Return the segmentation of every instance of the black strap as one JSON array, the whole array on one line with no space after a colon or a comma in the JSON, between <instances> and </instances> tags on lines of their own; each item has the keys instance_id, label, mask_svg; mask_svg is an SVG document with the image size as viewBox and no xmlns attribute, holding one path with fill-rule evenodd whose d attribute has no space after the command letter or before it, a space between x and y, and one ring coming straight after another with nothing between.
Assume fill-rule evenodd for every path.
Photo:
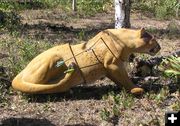
<instances>
[{"instance_id":1,"label":"black strap","mask_svg":"<svg viewBox=\"0 0 180 126\"><path fill-rule=\"evenodd\" d=\"M84 76L80 68L79 69L79 65L75 56L72 49L71 45L69 43L70 50L76 63L78 67L78 69L84 82L82 83L86 84L86 81Z\"/></svg>"},{"instance_id":2,"label":"black strap","mask_svg":"<svg viewBox=\"0 0 180 126\"><path fill-rule=\"evenodd\" d=\"M92 48L92 51L95 56L97 60L103 67L105 71L107 71L105 67L104 66L104 65L99 59L96 54L94 50Z\"/></svg>"},{"instance_id":3,"label":"black strap","mask_svg":"<svg viewBox=\"0 0 180 126\"><path fill-rule=\"evenodd\" d=\"M118 59L115 55L111 50L104 40L103 40L102 36L101 39L108 49L116 59Z\"/></svg>"},{"instance_id":4,"label":"black strap","mask_svg":"<svg viewBox=\"0 0 180 126\"><path fill-rule=\"evenodd\" d=\"M100 64L103 64L99 59L96 54L94 50L92 49L91 49L97 60Z\"/></svg>"},{"instance_id":5,"label":"black strap","mask_svg":"<svg viewBox=\"0 0 180 126\"><path fill-rule=\"evenodd\" d=\"M86 84L86 81L82 71L81 70L78 63L74 53L73 52L71 45L69 43L70 50L76 63L78 67L78 69L85 84ZM106 72L106 68L105 68L103 63L100 61L95 52L92 48L95 44L90 48L87 50L92 50L92 51L96 58L99 63L103 65L103 67L105 70ZM118 59L115 55L111 50L104 40L103 40L102 36L100 39L101 39L108 49L116 59ZM85 51L81 52L80 54L84 52Z\"/></svg>"}]
</instances>

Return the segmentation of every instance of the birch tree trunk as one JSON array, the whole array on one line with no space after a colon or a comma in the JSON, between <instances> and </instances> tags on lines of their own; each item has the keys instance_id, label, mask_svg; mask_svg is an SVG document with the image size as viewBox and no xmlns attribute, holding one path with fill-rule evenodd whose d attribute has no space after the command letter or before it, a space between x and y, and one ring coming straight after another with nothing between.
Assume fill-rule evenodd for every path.
<instances>
[{"instance_id":1,"label":"birch tree trunk","mask_svg":"<svg viewBox=\"0 0 180 126\"><path fill-rule=\"evenodd\" d=\"M124 27L129 28L130 26L130 11L131 5L130 0L115 0L115 28L122 28Z\"/></svg>"},{"instance_id":2,"label":"birch tree trunk","mask_svg":"<svg viewBox=\"0 0 180 126\"><path fill-rule=\"evenodd\" d=\"M72 0L72 9L73 11L77 11L77 1L76 0Z\"/></svg>"}]
</instances>

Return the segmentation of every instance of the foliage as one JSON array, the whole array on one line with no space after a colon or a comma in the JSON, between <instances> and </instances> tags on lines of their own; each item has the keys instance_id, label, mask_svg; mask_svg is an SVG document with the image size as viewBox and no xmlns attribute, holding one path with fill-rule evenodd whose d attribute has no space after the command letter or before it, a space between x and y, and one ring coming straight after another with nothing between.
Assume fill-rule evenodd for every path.
<instances>
[{"instance_id":1,"label":"foliage","mask_svg":"<svg viewBox=\"0 0 180 126\"><path fill-rule=\"evenodd\" d=\"M152 91L151 92L147 92L145 96L146 98L151 100L155 100L158 105L160 105L166 100L169 95L169 88L168 87L164 87L160 90L159 90L158 94Z\"/></svg>"},{"instance_id":2,"label":"foliage","mask_svg":"<svg viewBox=\"0 0 180 126\"><path fill-rule=\"evenodd\" d=\"M80 0L82 1L78 0L78 5L77 3L78 7L78 10L82 15L83 11L85 15L91 15L89 16L93 15L98 12L104 12L108 9L112 7L113 4L111 0Z\"/></svg>"},{"instance_id":3,"label":"foliage","mask_svg":"<svg viewBox=\"0 0 180 126\"><path fill-rule=\"evenodd\" d=\"M180 84L179 86L180 78L180 57L172 56L163 60L160 66L160 68L163 72L165 77L174 78L174 81L179 85L177 85L180 91Z\"/></svg>"},{"instance_id":4,"label":"foliage","mask_svg":"<svg viewBox=\"0 0 180 126\"><path fill-rule=\"evenodd\" d=\"M31 2L12 2L14 1L8 2L0 2L0 10L17 11L28 9L43 9L48 8L50 9L55 8L59 8L63 9L67 11L71 11L72 10L71 8L72 0L34 0ZM111 8L113 4L111 0L77 0L77 10L78 14L83 15L93 15L98 12L103 12Z\"/></svg>"},{"instance_id":5,"label":"foliage","mask_svg":"<svg viewBox=\"0 0 180 126\"><path fill-rule=\"evenodd\" d=\"M178 0L147 0L149 1L143 0L133 0L133 9L137 10L141 10L143 12L148 12L153 13L155 17L162 19L166 19L176 15L177 18L178 14L179 16L178 11L180 8L180 2L179 4Z\"/></svg>"},{"instance_id":6,"label":"foliage","mask_svg":"<svg viewBox=\"0 0 180 126\"><path fill-rule=\"evenodd\" d=\"M107 121L110 117L110 111L108 111L105 107L102 111L101 109L100 115L102 120L106 120Z\"/></svg>"},{"instance_id":7,"label":"foliage","mask_svg":"<svg viewBox=\"0 0 180 126\"><path fill-rule=\"evenodd\" d=\"M13 10L19 11L27 9L35 9L39 8L37 9L48 8L50 5L49 6L50 2L49 3L49 4L45 1L49 1L48 0L43 1L45 0L33 0L32 2L24 1L25 2L21 1L23 2L19 1L8 1L0 2L0 10L12 11ZM52 2L52 0L51 1L52 5L54 2Z\"/></svg>"},{"instance_id":8,"label":"foliage","mask_svg":"<svg viewBox=\"0 0 180 126\"><path fill-rule=\"evenodd\" d=\"M51 46L47 43L33 42L33 41L29 39L25 39L23 40L19 38L15 38L13 39L1 40L2 45L5 49L5 50L9 56L7 62L8 63L3 65L8 66L6 67L10 68L9 74L10 78L14 76L22 70L25 66L31 60L38 54L43 50L48 48Z\"/></svg>"},{"instance_id":9,"label":"foliage","mask_svg":"<svg viewBox=\"0 0 180 126\"><path fill-rule=\"evenodd\" d=\"M4 106L9 103L8 100L9 97L12 93L10 86L11 85L11 81L15 75L17 75L25 66L28 62L43 50L44 50L50 47L51 46L47 43L35 41L35 42L29 39L25 39L17 38L10 39L6 38L0 40L0 51L3 52L9 56L2 59L0 59L0 84L1 82L0 89L0 106Z\"/></svg>"},{"instance_id":10,"label":"foliage","mask_svg":"<svg viewBox=\"0 0 180 126\"><path fill-rule=\"evenodd\" d=\"M177 77L175 78L180 77L180 57L172 56L171 57L164 59L162 63L161 62L161 66L164 70L164 72L165 76L170 77Z\"/></svg>"},{"instance_id":11,"label":"foliage","mask_svg":"<svg viewBox=\"0 0 180 126\"><path fill-rule=\"evenodd\" d=\"M16 12L12 11L4 11L0 10L0 29L6 28L7 29L11 32L15 31L19 28L20 24L20 17Z\"/></svg>"},{"instance_id":12,"label":"foliage","mask_svg":"<svg viewBox=\"0 0 180 126\"><path fill-rule=\"evenodd\" d=\"M167 16L173 15L177 14L175 13L176 11L177 6L178 8L180 7L178 7L180 3L179 4L177 0L158 0L155 4L155 16L162 19L163 18L167 18Z\"/></svg>"},{"instance_id":13,"label":"foliage","mask_svg":"<svg viewBox=\"0 0 180 126\"><path fill-rule=\"evenodd\" d=\"M102 120L106 120L106 121L113 117L117 117L120 116L121 112L121 110L131 108L133 106L134 102L134 97L130 94L125 91L125 89L124 89L119 93L117 94L113 92L109 92L108 95L104 95L103 98L103 99L108 101L110 105L110 108L109 109L105 108L101 110L100 117L101 115Z\"/></svg>"}]
</instances>

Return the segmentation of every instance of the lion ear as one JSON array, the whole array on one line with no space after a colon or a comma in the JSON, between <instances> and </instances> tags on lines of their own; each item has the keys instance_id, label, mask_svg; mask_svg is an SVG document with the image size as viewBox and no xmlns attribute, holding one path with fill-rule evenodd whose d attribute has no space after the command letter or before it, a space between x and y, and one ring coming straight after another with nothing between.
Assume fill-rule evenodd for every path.
<instances>
[{"instance_id":1,"label":"lion ear","mask_svg":"<svg viewBox=\"0 0 180 126\"><path fill-rule=\"evenodd\" d=\"M145 42L149 42L153 37L152 35L147 32L146 32L144 28L141 28L140 33L140 38L144 39Z\"/></svg>"},{"instance_id":2,"label":"lion ear","mask_svg":"<svg viewBox=\"0 0 180 126\"><path fill-rule=\"evenodd\" d=\"M141 28L140 31L140 38L143 38L144 37L145 29L146 28Z\"/></svg>"}]
</instances>

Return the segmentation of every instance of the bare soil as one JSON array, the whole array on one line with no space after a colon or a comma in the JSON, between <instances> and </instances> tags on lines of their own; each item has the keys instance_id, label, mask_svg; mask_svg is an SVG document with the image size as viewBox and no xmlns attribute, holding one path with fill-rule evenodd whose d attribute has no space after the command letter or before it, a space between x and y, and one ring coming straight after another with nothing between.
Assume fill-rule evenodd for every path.
<instances>
[{"instance_id":1,"label":"bare soil","mask_svg":"<svg viewBox=\"0 0 180 126\"><path fill-rule=\"evenodd\" d=\"M67 93L47 95L21 95L17 92L14 92L11 96L10 104L4 107L0 108L0 126L112 126L116 125L127 126L135 126L164 125L164 119L165 111L173 110L173 104L179 102L180 102L179 95L176 86L171 83L171 79L167 80L161 79L153 83L152 81L147 81L137 82L143 85L148 93L153 92L155 95L159 95L160 91L164 85L171 87L171 91L163 101L159 103L155 100L147 97L147 93L140 97L134 97L134 104L132 107L124 109L120 109L120 116L111 118L107 121L102 120L100 114L103 108L112 109L112 103L108 100L101 99L102 97L112 91L117 93L120 92L120 88L116 86L113 82L106 78L105 79L96 81L95 83L89 86L79 86L74 88ZM67 13L57 9L53 10L32 10L22 11L20 14L22 18L22 22L21 37L28 37L32 39L46 41L54 44L58 44L67 42L71 42L72 44L87 40L96 34L101 30L114 27L114 12L96 14L94 17L79 17L72 13ZM170 24L176 22L176 24L180 26L180 20L173 20L163 21L148 17L146 17L139 13L133 13L131 17L131 22L132 28L139 28L144 27L147 29L153 29L153 32L157 37L162 49L158 55L162 55L180 49L180 32L173 32L169 27ZM5 33L0 35L0 37L9 36ZM81 37L80 33L85 34Z\"/></svg>"}]
</instances>

